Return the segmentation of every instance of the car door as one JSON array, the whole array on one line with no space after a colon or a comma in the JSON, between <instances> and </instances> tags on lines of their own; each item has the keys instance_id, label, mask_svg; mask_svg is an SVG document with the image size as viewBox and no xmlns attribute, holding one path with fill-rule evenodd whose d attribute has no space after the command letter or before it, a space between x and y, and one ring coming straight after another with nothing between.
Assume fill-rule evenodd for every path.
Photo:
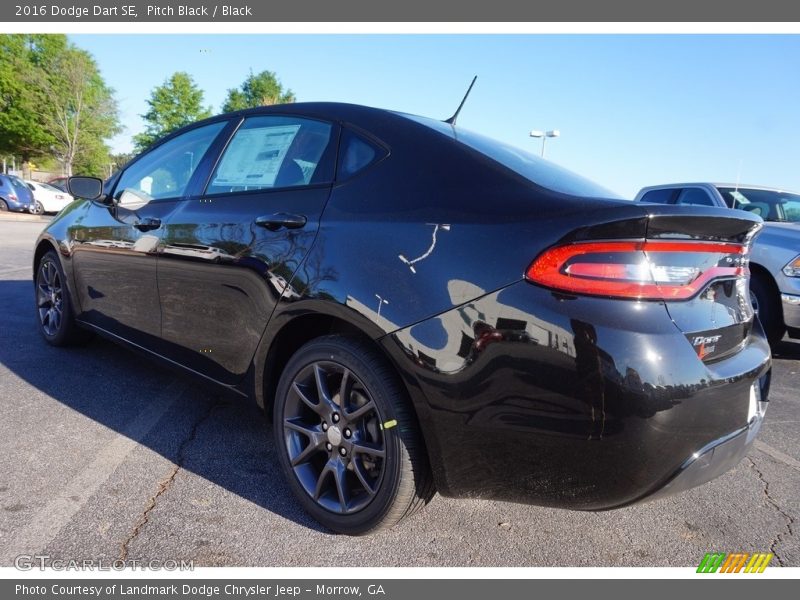
<instances>
[{"instance_id":1,"label":"car door","mask_svg":"<svg viewBox=\"0 0 800 600\"><path fill-rule=\"evenodd\" d=\"M279 297L298 298L301 291L293 289L289 282L314 241L319 220L330 193L335 167L338 125L308 118L276 115L263 115L244 118L219 158L205 186L201 186L171 214L163 232L163 246L159 261L158 282L162 312L162 334L170 359L227 385L240 381L247 370Z\"/></svg>"},{"instance_id":2,"label":"car door","mask_svg":"<svg viewBox=\"0 0 800 600\"><path fill-rule=\"evenodd\" d=\"M203 157L228 122L219 121L192 129L169 139L136 159L116 178L105 202L92 202L70 232L72 243L75 287L80 307L80 319L113 334L157 352L161 331L161 315L157 284L157 259L160 249L162 225L189 188Z\"/></svg>"}]
</instances>

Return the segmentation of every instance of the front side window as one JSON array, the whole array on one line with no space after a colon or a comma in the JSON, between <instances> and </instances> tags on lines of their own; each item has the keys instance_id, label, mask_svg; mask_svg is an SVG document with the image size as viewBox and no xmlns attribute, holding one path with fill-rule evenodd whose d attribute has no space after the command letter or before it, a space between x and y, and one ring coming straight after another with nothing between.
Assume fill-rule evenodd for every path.
<instances>
[{"instance_id":1,"label":"front side window","mask_svg":"<svg viewBox=\"0 0 800 600\"><path fill-rule=\"evenodd\" d=\"M148 203L152 200L178 198L183 196L190 180L205 153L227 122L222 121L193 129L160 145L140 158L124 171L116 188L115 197L120 205L131 207Z\"/></svg>"},{"instance_id":2,"label":"front side window","mask_svg":"<svg viewBox=\"0 0 800 600\"><path fill-rule=\"evenodd\" d=\"M782 191L745 188L725 188L719 187L719 191L729 204L734 208L755 214L767 221L775 221L800 222L800 195Z\"/></svg>"},{"instance_id":3,"label":"front side window","mask_svg":"<svg viewBox=\"0 0 800 600\"><path fill-rule=\"evenodd\" d=\"M228 145L213 174L206 193L213 194L250 191L302 186L318 183L329 183L332 179L332 161L328 160L328 148L331 141L332 128L330 124L309 119L279 116L260 116L247 119L237 131Z\"/></svg>"}]
</instances>

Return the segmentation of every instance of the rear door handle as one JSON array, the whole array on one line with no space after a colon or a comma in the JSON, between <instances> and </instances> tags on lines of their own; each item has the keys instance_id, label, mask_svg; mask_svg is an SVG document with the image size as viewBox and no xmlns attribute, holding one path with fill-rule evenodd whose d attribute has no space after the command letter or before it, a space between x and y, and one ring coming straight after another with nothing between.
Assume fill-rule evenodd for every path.
<instances>
[{"instance_id":1,"label":"rear door handle","mask_svg":"<svg viewBox=\"0 0 800 600\"><path fill-rule=\"evenodd\" d=\"M157 229L161 226L161 220L157 218L147 217L136 222L133 226L140 231L148 231L152 230Z\"/></svg>"},{"instance_id":2,"label":"rear door handle","mask_svg":"<svg viewBox=\"0 0 800 600\"><path fill-rule=\"evenodd\" d=\"M275 231L282 228L291 229L298 229L304 227L307 222L306 216L302 215L283 213L277 213L272 215L262 216L255 219L255 224L271 231Z\"/></svg>"}]
</instances>

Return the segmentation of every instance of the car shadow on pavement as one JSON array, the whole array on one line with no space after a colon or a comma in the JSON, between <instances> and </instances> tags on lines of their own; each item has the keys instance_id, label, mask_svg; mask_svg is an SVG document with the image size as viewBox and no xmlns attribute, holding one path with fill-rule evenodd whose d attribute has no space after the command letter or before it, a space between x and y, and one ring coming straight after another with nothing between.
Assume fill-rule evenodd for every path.
<instances>
[{"instance_id":1,"label":"car shadow on pavement","mask_svg":"<svg viewBox=\"0 0 800 600\"><path fill-rule=\"evenodd\" d=\"M49 346L39 334L32 304L32 284L30 280L0 280L0 302L4 309L0 322L0 363L20 379L61 404L114 431L130 438L190 472L277 515L317 531L326 531L305 513L294 498L276 461L271 426L261 410L251 401L217 392L212 386L190 378L99 337L80 347L56 348ZM157 425L140 436L130 435L138 428L130 426L145 410L166 410ZM153 490L142 490L142 504L148 501L150 492L155 492L163 473L153 473Z\"/></svg>"}]
</instances>

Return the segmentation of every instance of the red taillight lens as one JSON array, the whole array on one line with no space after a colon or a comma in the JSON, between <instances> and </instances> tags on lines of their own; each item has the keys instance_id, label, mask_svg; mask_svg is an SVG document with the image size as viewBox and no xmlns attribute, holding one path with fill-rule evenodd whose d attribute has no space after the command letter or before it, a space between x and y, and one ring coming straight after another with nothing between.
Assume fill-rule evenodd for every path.
<instances>
[{"instance_id":1,"label":"red taillight lens","mask_svg":"<svg viewBox=\"0 0 800 600\"><path fill-rule=\"evenodd\" d=\"M609 242L586 242L554 247L544 252L531 264L526 273L527 279L535 283L562 291L573 293L647 300L678 300L691 298L700 291L713 279L742 277L747 275L747 246L729 243L684 241L613 241Z\"/></svg>"}]
</instances>

